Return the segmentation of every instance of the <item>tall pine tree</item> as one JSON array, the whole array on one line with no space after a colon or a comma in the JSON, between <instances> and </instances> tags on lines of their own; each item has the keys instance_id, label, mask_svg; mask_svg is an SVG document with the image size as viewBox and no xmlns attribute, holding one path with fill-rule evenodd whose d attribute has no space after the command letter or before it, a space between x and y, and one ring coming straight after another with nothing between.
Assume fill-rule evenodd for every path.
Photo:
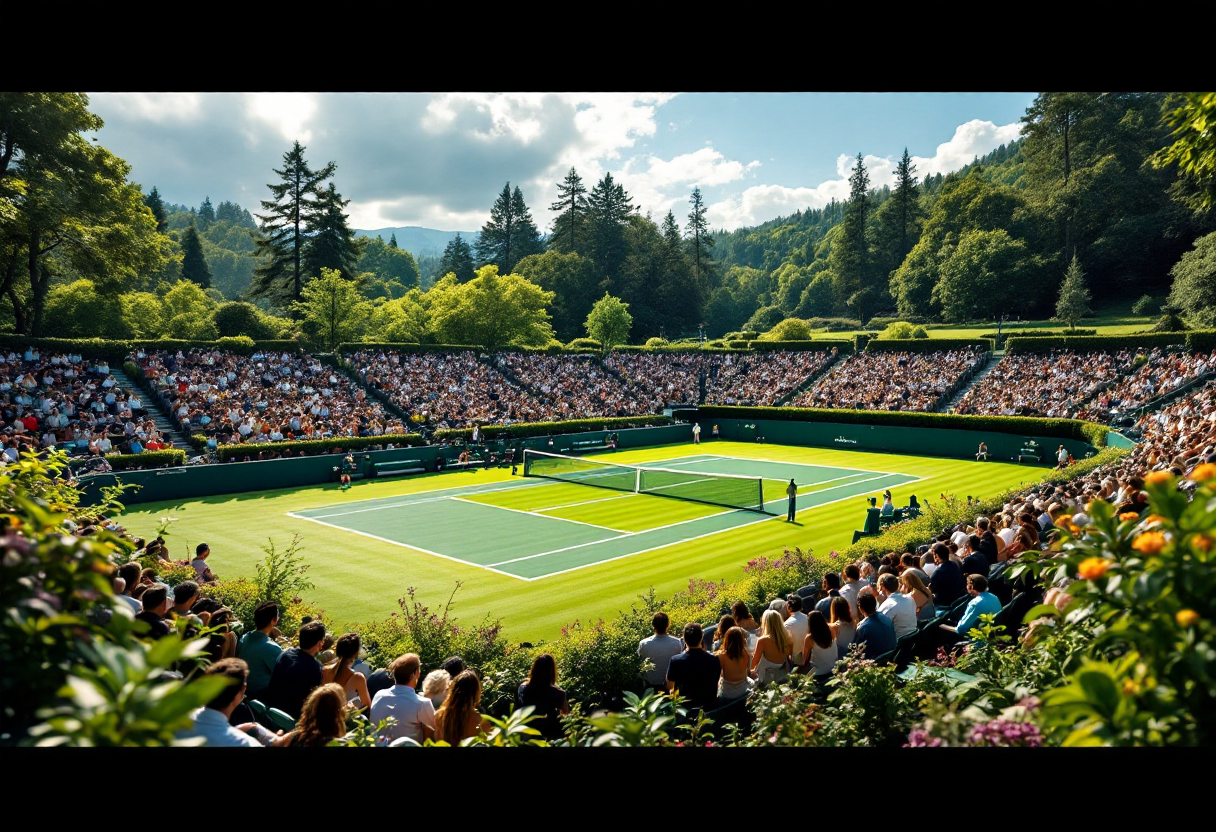
<instances>
[{"instance_id":1,"label":"tall pine tree","mask_svg":"<svg viewBox=\"0 0 1216 832\"><path fill-rule=\"evenodd\" d=\"M183 257L181 266L183 279L194 282L204 289L210 288L212 276L211 271L206 261L199 235L193 223L183 231L181 242Z\"/></svg>"},{"instance_id":2,"label":"tall pine tree","mask_svg":"<svg viewBox=\"0 0 1216 832\"><path fill-rule=\"evenodd\" d=\"M208 196L206 196L198 211L198 217L201 222L204 231L216 220L216 212Z\"/></svg>"},{"instance_id":3,"label":"tall pine tree","mask_svg":"<svg viewBox=\"0 0 1216 832\"><path fill-rule=\"evenodd\" d=\"M615 182L610 173L605 173L603 179L595 185L588 197L588 209L590 233L590 255L596 264L602 287L610 293L620 290L614 286L614 280L619 281L628 251L626 232L629 219L634 210L631 200L622 186Z\"/></svg>"},{"instance_id":4,"label":"tall pine tree","mask_svg":"<svg viewBox=\"0 0 1216 832\"><path fill-rule=\"evenodd\" d=\"M587 189L577 171L572 167L562 182L557 185L559 198L550 206L550 210L558 212L553 224L553 230L549 240L549 249L567 253L579 253L584 244L587 210Z\"/></svg>"},{"instance_id":5,"label":"tall pine tree","mask_svg":"<svg viewBox=\"0 0 1216 832\"><path fill-rule=\"evenodd\" d=\"M706 217L706 209L699 187L695 187L690 198L692 209L689 215L686 233L689 245L689 253L693 266L696 282L705 289L705 294L713 288L712 271L713 261L711 251L714 245Z\"/></svg>"},{"instance_id":6,"label":"tall pine tree","mask_svg":"<svg viewBox=\"0 0 1216 832\"><path fill-rule=\"evenodd\" d=\"M337 165L332 161L318 171L311 170L304 156L305 149L297 140L284 156L284 168L274 170L281 182L269 184L273 199L260 201L265 214L257 214L262 223L261 233L257 240L257 254L261 262L255 270L249 294L255 297L264 297L284 305L300 300L304 281L303 252L307 234L307 218L308 204L316 199L317 190L323 182L334 174Z\"/></svg>"},{"instance_id":7,"label":"tall pine tree","mask_svg":"<svg viewBox=\"0 0 1216 832\"><path fill-rule=\"evenodd\" d=\"M475 277L475 264L473 250L458 232L447 245L440 260L436 273L439 278L451 273L455 274L459 283L467 283Z\"/></svg>"},{"instance_id":8,"label":"tall pine tree","mask_svg":"<svg viewBox=\"0 0 1216 832\"><path fill-rule=\"evenodd\" d=\"M862 154L858 153L855 164L849 176L850 197L846 207L840 235L833 243L829 258L829 266L833 272L838 308L851 310L864 324L868 298L873 292L874 287L869 283L869 256L866 232L866 224L869 213L869 176L865 167Z\"/></svg>"},{"instance_id":9,"label":"tall pine tree","mask_svg":"<svg viewBox=\"0 0 1216 832\"><path fill-rule=\"evenodd\" d=\"M302 267L306 280L319 276L323 268L334 269L345 279L350 280L355 276L355 264L359 257L359 250L343 209L349 203L336 190L331 181L326 188L318 190L316 200L309 204L307 210L308 234L302 257Z\"/></svg>"},{"instance_id":10,"label":"tall pine tree","mask_svg":"<svg viewBox=\"0 0 1216 832\"><path fill-rule=\"evenodd\" d=\"M506 273L511 273L518 262L526 257L542 253L545 249L543 238L524 200L521 189L516 185L511 198L511 211L515 219L512 230L511 255L510 263Z\"/></svg>"},{"instance_id":11,"label":"tall pine tree","mask_svg":"<svg viewBox=\"0 0 1216 832\"><path fill-rule=\"evenodd\" d=\"M153 186L151 192L144 197L144 202L152 212L157 224L156 229L159 232L164 233L167 227L167 211L164 203L158 191L157 187Z\"/></svg>"}]
</instances>

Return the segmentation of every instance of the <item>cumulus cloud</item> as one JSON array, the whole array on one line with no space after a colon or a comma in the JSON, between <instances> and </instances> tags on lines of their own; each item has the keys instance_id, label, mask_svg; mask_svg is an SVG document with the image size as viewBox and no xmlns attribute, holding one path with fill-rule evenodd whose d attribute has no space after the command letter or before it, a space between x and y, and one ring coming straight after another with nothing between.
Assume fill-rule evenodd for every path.
<instances>
[{"instance_id":1,"label":"cumulus cloud","mask_svg":"<svg viewBox=\"0 0 1216 832\"><path fill-rule=\"evenodd\" d=\"M837 179L828 180L814 187L792 187L777 185L761 185L753 186L710 205L707 212L713 228L728 230L757 225L771 219L809 208L823 208L834 199L843 202L849 198L850 190L848 179L856 162L856 155L840 154L836 161ZM989 121L972 120L957 127L952 138L938 146L933 157L910 156L919 182L927 175L947 174L972 163L975 159L1017 139L1021 128L1020 123L998 126ZM863 164L869 176L871 189L894 185L899 158L863 155Z\"/></svg>"}]
</instances>

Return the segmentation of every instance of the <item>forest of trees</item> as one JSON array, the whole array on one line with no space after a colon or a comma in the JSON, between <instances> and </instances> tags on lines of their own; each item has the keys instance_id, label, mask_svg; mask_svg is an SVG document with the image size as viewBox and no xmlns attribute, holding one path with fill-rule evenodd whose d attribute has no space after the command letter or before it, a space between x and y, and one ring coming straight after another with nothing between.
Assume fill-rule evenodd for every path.
<instances>
[{"instance_id":1,"label":"forest of trees","mask_svg":"<svg viewBox=\"0 0 1216 832\"><path fill-rule=\"evenodd\" d=\"M292 336L440 342L466 333L454 324L464 303L482 310L524 308L477 300L479 291L527 291L530 320L511 330L530 343L585 336L589 313L606 296L628 306L631 344L750 328L766 330L785 319L898 317L921 322L990 320L1002 314L1041 319L1057 314L1066 274L1070 324L1085 291L1094 306L1111 299L1166 298L1194 321L1215 319L1205 236L1214 232L1211 130L1196 129L1214 110L1211 93L1043 93L1027 108L1021 137L954 173L921 177L905 150L892 185L873 189L860 151L850 169L850 198L728 233L710 229L701 189L690 192L687 213L653 221L610 172L589 183L572 167L557 184L558 198L538 214L519 185L504 182L476 239L454 238L442 253L416 257L391 239L356 237L349 224L336 160L316 166L298 141L284 153L282 166L267 172L267 197L252 211L227 200L191 207L164 203L155 185L145 192L129 181L130 165L83 136L101 126L83 94L0 92L0 331L57 335L124 337ZM339 329L309 317L322 283L346 298L353 320Z\"/></svg>"}]
</instances>

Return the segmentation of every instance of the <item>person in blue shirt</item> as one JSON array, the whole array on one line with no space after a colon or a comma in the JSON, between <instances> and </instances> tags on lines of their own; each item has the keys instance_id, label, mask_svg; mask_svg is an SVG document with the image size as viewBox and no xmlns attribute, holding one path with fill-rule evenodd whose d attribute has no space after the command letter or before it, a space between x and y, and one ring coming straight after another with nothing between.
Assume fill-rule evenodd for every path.
<instances>
[{"instance_id":1,"label":"person in blue shirt","mask_svg":"<svg viewBox=\"0 0 1216 832\"><path fill-rule=\"evenodd\" d=\"M865 618L858 626L852 644L864 643L864 659L871 661L895 648L897 640L893 623L887 616L877 612L877 600L871 589L858 596L859 613Z\"/></svg>"},{"instance_id":2,"label":"person in blue shirt","mask_svg":"<svg viewBox=\"0 0 1216 832\"><path fill-rule=\"evenodd\" d=\"M988 592L988 581L983 575L971 574L967 576L967 591L972 597L966 606L962 617L956 626L943 624L939 626L944 630L955 632L961 636L976 639L970 632L980 624L980 616L987 614L996 615L1001 609L1001 604L995 595Z\"/></svg>"}]
</instances>

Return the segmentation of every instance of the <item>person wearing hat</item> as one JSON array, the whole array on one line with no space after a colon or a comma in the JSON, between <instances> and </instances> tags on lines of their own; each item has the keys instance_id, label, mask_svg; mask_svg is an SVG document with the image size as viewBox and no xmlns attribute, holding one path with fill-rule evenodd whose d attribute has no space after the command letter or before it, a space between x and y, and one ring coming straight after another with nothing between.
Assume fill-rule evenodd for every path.
<instances>
[{"instance_id":1,"label":"person wearing hat","mask_svg":"<svg viewBox=\"0 0 1216 832\"><path fill-rule=\"evenodd\" d=\"M210 553L210 547L205 543L200 543L196 548L196 553L195 558L191 561L191 565L194 569L199 583L211 583L216 581L217 579L208 566L206 560Z\"/></svg>"}]
</instances>

